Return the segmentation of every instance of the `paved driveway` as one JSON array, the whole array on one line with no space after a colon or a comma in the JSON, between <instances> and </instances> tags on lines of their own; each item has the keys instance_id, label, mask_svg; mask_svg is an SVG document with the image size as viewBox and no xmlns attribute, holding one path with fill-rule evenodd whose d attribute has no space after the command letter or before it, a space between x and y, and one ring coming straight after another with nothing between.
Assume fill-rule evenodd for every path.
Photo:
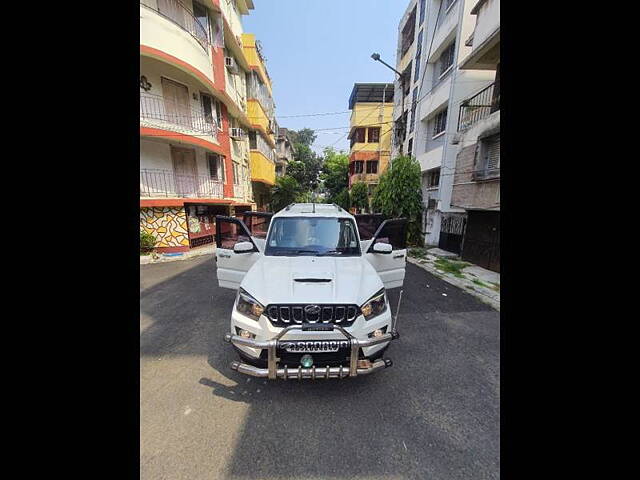
<instances>
[{"instance_id":1,"label":"paved driveway","mask_svg":"<svg viewBox=\"0 0 640 480\"><path fill-rule=\"evenodd\" d=\"M228 369L236 353L222 339L228 328L228 319L235 295L232 290L218 289L213 255L188 260L141 266L140 377L141 479L466 479L499 478L499 313L457 288L408 263L399 326L401 338L390 346L386 355L394 361L393 367L371 375L344 380L271 382L242 375ZM394 310L398 292L390 293Z\"/></svg>"}]
</instances>

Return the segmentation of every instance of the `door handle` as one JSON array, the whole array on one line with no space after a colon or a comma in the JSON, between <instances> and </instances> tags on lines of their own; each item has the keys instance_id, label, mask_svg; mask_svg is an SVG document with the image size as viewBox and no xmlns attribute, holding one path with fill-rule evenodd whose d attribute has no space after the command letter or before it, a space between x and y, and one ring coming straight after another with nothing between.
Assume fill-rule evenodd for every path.
<instances>
[{"instance_id":1,"label":"door handle","mask_svg":"<svg viewBox=\"0 0 640 480\"><path fill-rule=\"evenodd\" d=\"M393 256L394 260L396 258L404 258L404 254L400 254L399 255L395 255Z\"/></svg>"},{"instance_id":2,"label":"door handle","mask_svg":"<svg viewBox=\"0 0 640 480\"><path fill-rule=\"evenodd\" d=\"M231 258L231 255L227 254L218 254L218 257L221 258Z\"/></svg>"}]
</instances>

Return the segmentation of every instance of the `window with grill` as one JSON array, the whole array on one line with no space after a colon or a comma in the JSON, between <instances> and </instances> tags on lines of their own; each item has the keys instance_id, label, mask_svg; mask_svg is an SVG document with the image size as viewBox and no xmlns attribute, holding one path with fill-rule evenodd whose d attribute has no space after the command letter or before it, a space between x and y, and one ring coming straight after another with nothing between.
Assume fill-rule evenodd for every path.
<instances>
[{"instance_id":1,"label":"window with grill","mask_svg":"<svg viewBox=\"0 0 640 480\"><path fill-rule=\"evenodd\" d=\"M254 131L249 131L248 134L249 139L250 149L257 149L257 141L256 132Z\"/></svg>"},{"instance_id":2,"label":"window with grill","mask_svg":"<svg viewBox=\"0 0 640 480\"><path fill-rule=\"evenodd\" d=\"M439 75L443 76L453 64L454 60L455 52L455 39L442 53L439 59Z\"/></svg>"},{"instance_id":3,"label":"window with grill","mask_svg":"<svg viewBox=\"0 0 640 480\"><path fill-rule=\"evenodd\" d=\"M366 173L371 174L376 174L378 171L378 161L376 160L374 161L370 161L366 162Z\"/></svg>"},{"instance_id":4,"label":"window with grill","mask_svg":"<svg viewBox=\"0 0 640 480\"><path fill-rule=\"evenodd\" d=\"M427 188L436 187L439 185L440 175L440 168L438 168L427 172Z\"/></svg>"},{"instance_id":5,"label":"window with grill","mask_svg":"<svg viewBox=\"0 0 640 480\"><path fill-rule=\"evenodd\" d=\"M210 178L213 180L220 181L224 182L224 157L218 154L207 154Z\"/></svg>"},{"instance_id":6,"label":"window with grill","mask_svg":"<svg viewBox=\"0 0 640 480\"><path fill-rule=\"evenodd\" d=\"M372 127L368 129L368 143L378 143L380 140L380 127Z\"/></svg>"},{"instance_id":7,"label":"window with grill","mask_svg":"<svg viewBox=\"0 0 640 480\"><path fill-rule=\"evenodd\" d=\"M354 164L354 173L363 173L364 161L355 161Z\"/></svg>"},{"instance_id":8,"label":"window with grill","mask_svg":"<svg viewBox=\"0 0 640 480\"><path fill-rule=\"evenodd\" d=\"M239 171L239 167L237 163L235 162L233 162L233 181L234 185L238 185L240 184Z\"/></svg>"},{"instance_id":9,"label":"window with grill","mask_svg":"<svg viewBox=\"0 0 640 480\"><path fill-rule=\"evenodd\" d=\"M420 25L424 22L426 10L426 0L420 0L420 8L419 21L419 25Z\"/></svg>"},{"instance_id":10,"label":"window with grill","mask_svg":"<svg viewBox=\"0 0 640 480\"><path fill-rule=\"evenodd\" d=\"M500 133L481 139L478 146L478 154L474 175L477 178L491 178L500 176Z\"/></svg>"},{"instance_id":11,"label":"window with grill","mask_svg":"<svg viewBox=\"0 0 640 480\"><path fill-rule=\"evenodd\" d=\"M411 138L410 140L409 138L408 144L407 155L410 156L412 155L413 143L413 138Z\"/></svg>"},{"instance_id":12,"label":"window with grill","mask_svg":"<svg viewBox=\"0 0 640 480\"><path fill-rule=\"evenodd\" d=\"M447 115L447 109L445 109L439 113L435 116L433 128L433 133L432 138L440 134L445 131L446 127Z\"/></svg>"}]
</instances>

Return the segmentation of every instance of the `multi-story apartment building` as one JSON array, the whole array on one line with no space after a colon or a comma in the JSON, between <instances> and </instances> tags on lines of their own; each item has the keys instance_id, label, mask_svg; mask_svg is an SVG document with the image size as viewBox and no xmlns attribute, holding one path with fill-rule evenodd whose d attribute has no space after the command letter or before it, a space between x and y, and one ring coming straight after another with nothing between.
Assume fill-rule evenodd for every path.
<instances>
[{"instance_id":1,"label":"multi-story apartment building","mask_svg":"<svg viewBox=\"0 0 640 480\"><path fill-rule=\"evenodd\" d=\"M380 174L386 170L390 161L393 124L392 120L394 91L394 83L355 83L349 99L349 107L351 111L349 139L350 143L349 172L349 188L356 182L363 182L367 184L370 198L378 182Z\"/></svg>"},{"instance_id":2,"label":"multi-story apartment building","mask_svg":"<svg viewBox=\"0 0 640 480\"><path fill-rule=\"evenodd\" d=\"M236 215L255 206L255 196L252 189L253 169L248 132L254 128L255 120L250 108L250 77L259 68L266 72L249 52L255 49L255 39L243 33L241 17L254 8L253 0L140 0L140 227L155 236L157 250L166 252L187 250L213 241L215 214ZM266 175L258 181L273 181L273 176Z\"/></svg>"},{"instance_id":3,"label":"multi-story apartment building","mask_svg":"<svg viewBox=\"0 0 640 480\"><path fill-rule=\"evenodd\" d=\"M470 53L471 47L466 42L475 27L475 18L469 13L478 0L411 0L399 27L397 70L403 73L403 82L396 80L396 95L404 95L404 109L397 99L393 115L396 122L396 134L394 138L394 156L401 153L412 155L419 161L423 175L423 198L425 208L423 222L426 243L459 253L464 225L464 210L451 205L453 175L458 147L455 142L458 120L457 115L462 102L489 85L493 80L494 73L476 69L462 69L458 67L459 61Z\"/></svg>"},{"instance_id":4,"label":"multi-story apartment building","mask_svg":"<svg viewBox=\"0 0 640 480\"><path fill-rule=\"evenodd\" d=\"M276 123L275 118L275 105L273 99L271 80L266 68L266 61L259 43L253 34L242 34L242 43L244 51L250 70L246 74L248 115L250 122L249 141L253 194L258 210L264 211L269 209L270 189L275 183L275 165L276 161L275 144Z\"/></svg>"},{"instance_id":5,"label":"multi-story apartment building","mask_svg":"<svg viewBox=\"0 0 640 480\"><path fill-rule=\"evenodd\" d=\"M469 14L476 16L475 29L466 42L473 49L459 64L460 69L486 70L495 76L495 81L461 102L457 125L458 135L454 140L458 146L452 189L451 203L453 207L465 209L466 223L460 251L462 259L495 271L500 271L500 0L483 0L477 2Z\"/></svg>"},{"instance_id":6,"label":"multi-story apartment building","mask_svg":"<svg viewBox=\"0 0 640 480\"><path fill-rule=\"evenodd\" d=\"M276 176L281 176L286 175L286 168L289 162L293 161L294 150L292 141L291 140L288 129L280 127L278 129L276 155Z\"/></svg>"}]
</instances>

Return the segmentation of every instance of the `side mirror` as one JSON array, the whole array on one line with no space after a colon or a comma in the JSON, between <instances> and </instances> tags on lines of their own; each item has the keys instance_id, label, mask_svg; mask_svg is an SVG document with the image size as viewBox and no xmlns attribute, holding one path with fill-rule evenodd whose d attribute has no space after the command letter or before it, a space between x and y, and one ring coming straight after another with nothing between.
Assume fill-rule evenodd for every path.
<instances>
[{"instance_id":1,"label":"side mirror","mask_svg":"<svg viewBox=\"0 0 640 480\"><path fill-rule=\"evenodd\" d=\"M252 251L254 251L254 246L252 242L239 242L235 244L234 249L234 253L248 253Z\"/></svg>"},{"instance_id":2,"label":"side mirror","mask_svg":"<svg viewBox=\"0 0 640 480\"><path fill-rule=\"evenodd\" d=\"M376 253L385 254L391 254L393 249L391 244L387 243L375 243L373 246L373 252Z\"/></svg>"}]
</instances>

